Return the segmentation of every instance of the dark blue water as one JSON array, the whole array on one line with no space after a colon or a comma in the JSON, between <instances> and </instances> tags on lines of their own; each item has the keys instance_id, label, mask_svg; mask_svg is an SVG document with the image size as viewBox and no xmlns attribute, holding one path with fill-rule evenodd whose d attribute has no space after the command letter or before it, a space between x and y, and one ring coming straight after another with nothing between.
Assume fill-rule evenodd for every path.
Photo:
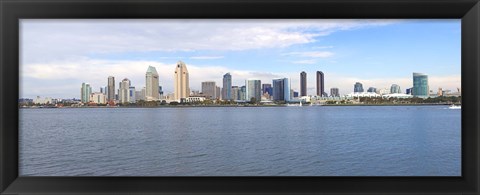
<instances>
[{"instance_id":1,"label":"dark blue water","mask_svg":"<svg viewBox=\"0 0 480 195\"><path fill-rule=\"evenodd\" d=\"M449 110L444 106L313 106L309 107L185 108L130 108L44 109L20 109L20 175L27 176L461 176L461 110Z\"/></svg>"}]
</instances>

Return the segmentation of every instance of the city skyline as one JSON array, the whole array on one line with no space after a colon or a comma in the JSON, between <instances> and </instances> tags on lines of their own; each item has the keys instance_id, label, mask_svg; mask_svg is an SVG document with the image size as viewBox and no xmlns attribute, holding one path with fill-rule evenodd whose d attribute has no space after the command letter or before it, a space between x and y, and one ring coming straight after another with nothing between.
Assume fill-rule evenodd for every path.
<instances>
[{"instance_id":1,"label":"city skyline","mask_svg":"<svg viewBox=\"0 0 480 195\"><path fill-rule=\"evenodd\" d=\"M229 73L233 76L231 86L242 87L248 78L256 78L263 83L272 83L272 79L289 78L291 89L300 92L300 82L299 73L304 70L307 74L307 95L316 95L316 71L325 72L325 91L330 93L330 88L336 87L342 95L352 92L354 82L361 82L364 87L389 88L393 84L399 85L404 93L406 89L413 87L411 76L412 72L421 72L429 75L429 89L436 89L440 87L453 90L460 86L460 20L277 20L273 22L269 20L142 20L104 20L97 22L86 20L22 20L21 83L20 97L31 98L38 96L48 96L62 98L78 98L79 83L89 83L93 88L92 92L97 92L99 88L107 86L105 78L112 75L118 79L128 78L138 90L145 86L145 66L152 66L157 69L159 82L166 94L174 92L173 74L177 60L182 60L186 62L190 76L190 90L200 90L202 81L214 81L221 87L224 74ZM46 40L59 35L79 37L66 42L67 49L55 40L50 44L41 44ZM137 43L132 45L132 38L128 36L119 36L122 32L128 35L137 35ZM88 36L99 42L83 47L80 43L89 43ZM90 31L71 31L80 27L89 27ZM225 36L222 30L226 30L236 36ZM104 31L100 40L93 37ZM181 31L196 28L195 33ZM133 27L132 31L124 32L127 27ZM208 38L218 38L213 41L204 41ZM163 30L159 27L177 27ZM205 34L207 28L211 30L209 34ZM164 43L157 46L158 40ZM170 37L170 41L161 37ZM118 43L111 43L114 38ZM237 40L243 38L244 42Z\"/></svg>"}]
</instances>

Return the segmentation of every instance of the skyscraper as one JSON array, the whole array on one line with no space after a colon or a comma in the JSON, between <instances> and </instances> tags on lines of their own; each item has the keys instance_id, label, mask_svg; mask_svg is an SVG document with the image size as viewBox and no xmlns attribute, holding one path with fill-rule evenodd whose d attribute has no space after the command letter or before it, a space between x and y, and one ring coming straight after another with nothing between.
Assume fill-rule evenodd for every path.
<instances>
[{"instance_id":1,"label":"skyscraper","mask_svg":"<svg viewBox=\"0 0 480 195\"><path fill-rule=\"evenodd\" d=\"M129 79L125 78L119 84L119 102L122 103L129 103L130 101L130 86L131 84Z\"/></svg>"},{"instance_id":2,"label":"skyscraper","mask_svg":"<svg viewBox=\"0 0 480 195\"><path fill-rule=\"evenodd\" d=\"M241 86L239 92L239 100L246 100L246 86Z\"/></svg>"},{"instance_id":3,"label":"skyscraper","mask_svg":"<svg viewBox=\"0 0 480 195\"><path fill-rule=\"evenodd\" d=\"M201 83L202 85L202 92L208 100L209 99L215 99L216 97L216 83L213 81L206 81Z\"/></svg>"},{"instance_id":4,"label":"skyscraper","mask_svg":"<svg viewBox=\"0 0 480 195\"><path fill-rule=\"evenodd\" d=\"M90 96L92 92L92 90L90 84L86 83L82 83L81 92L81 102L84 103L88 103L90 100Z\"/></svg>"},{"instance_id":5,"label":"skyscraper","mask_svg":"<svg viewBox=\"0 0 480 195\"><path fill-rule=\"evenodd\" d=\"M230 100L232 99L231 95L232 81L232 75L231 77L230 73L225 73L227 74L223 75L223 82L222 95L222 99L225 100Z\"/></svg>"},{"instance_id":6,"label":"skyscraper","mask_svg":"<svg viewBox=\"0 0 480 195\"><path fill-rule=\"evenodd\" d=\"M307 75L305 71L302 71L300 74L300 96L306 96L307 94Z\"/></svg>"},{"instance_id":7,"label":"skyscraper","mask_svg":"<svg viewBox=\"0 0 480 195\"><path fill-rule=\"evenodd\" d=\"M330 91L331 96L334 97L339 97L340 96L339 93L339 89L337 88L331 88Z\"/></svg>"},{"instance_id":8,"label":"skyscraper","mask_svg":"<svg viewBox=\"0 0 480 195\"><path fill-rule=\"evenodd\" d=\"M272 93L273 95L272 90L272 85L270 84L262 84L262 94L268 93L271 97Z\"/></svg>"},{"instance_id":9,"label":"skyscraper","mask_svg":"<svg viewBox=\"0 0 480 195\"><path fill-rule=\"evenodd\" d=\"M249 79L251 80L246 80L246 101L251 101L252 98L255 98L255 101L258 102L261 100L261 81L259 80Z\"/></svg>"},{"instance_id":10,"label":"skyscraper","mask_svg":"<svg viewBox=\"0 0 480 195\"><path fill-rule=\"evenodd\" d=\"M402 93L399 85L395 84L392 84L390 89L390 93L394 94L397 93Z\"/></svg>"},{"instance_id":11,"label":"skyscraper","mask_svg":"<svg viewBox=\"0 0 480 195\"><path fill-rule=\"evenodd\" d=\"M113 76L109 76L108 78L107 93L107 101L115 101L115 78Z\"/></svg>"},{"instance_id":12,"label":"skyscraper","mask_svg":"<svg viewBox=\"0 0 480 195\"><path fill-rule=\"evenodd\" d=\"M367 92L371 92L376 93L377 91L378 90L374 87L369 87L367 90Z\"/></svg>"},{"instance_id":13,"label":"skyscraper","mask_svg":"<svg viewBox=\"0 0 480 195\"><path fill-rule=\"evenodd\" d=\"M429 95L428 76L424 74L420 73L413 73L413 86L412 95L416 97L428 97Z\"/></svg>"},{"instance_id":14,"label":"skyscraper","mask_svg":"<svg viewBox=\"0 0 480 195\"><path fill-rule=\"evenodd\" d=\"M179 101L183 98L185 98L189 97L190 93L189 84L189 74L185 63L181 61L178 61L177 64L175 71L174 78L174 99L178 101Z\"/></svg>"},{"instance_id":15,"label":"skyscraper","mask_svg":"<svg viewBox=\"0 0 480 195\"><path fill-rule=\"evenodd\" d=\"M354 86L354 92L364 92L363 86L362 83L358 82L356 82Z\"/></svg>"},{"instance_id":16,"label":"skyscraper","mask_svg":"<svg viewBox=\"0 0 480 195\"><path fill-rule=\"evenodd\" d=\"M273 100L278 101L290 101L291 94L290 85L288 79L289 78L283 78L279 79L275 79L272 81L273 85L273 91L272 89L273 95Z\"/></svg>"},{"instance_id":17,"label":"skyscraper","mask_svg":"<svg viewBox=\"0 0 480 195\"><path fill-rule=\"evenodd\" d=\"M316 87L317 96L321 96L321 97L323 96L325 92L324 91L324 73L321 71L317 71L316 75L316 79L317 87L316 85L317 89Z\"/></svg>"},{"instance_id":18,"label":"skyscraper","mask_svg":"<svg viewBox=\"0 0 480 195\"><path fill-rule=\"evenodd\" d=\"M159 76L157 72L155 67L151 66L149 66L146 73L146 82L145 100L150 101L154 101L159 100Z\"/></svg>"},{"instance_id":19,"label":"skyscraper","mask_svg":"<svg viewBox=\"0 0 480 195\"><path fill-rule=\"evenodd\" d=\"M135 87L134 86L130 86L129 89L129 102L131 103L135 103L136 101Z\"/></svg>"},{"instance_id":20,"label":"skyscraper","mask_svg":"<svg viewBox=\"0 0 480 195\"><path fill-rule=\"evenodd\" d=\"M231 96L229 96L233 99L231 100L240 100L239 95L239 87L237 86L232 86L231 91Z\"/></svg>"}]
</instances>

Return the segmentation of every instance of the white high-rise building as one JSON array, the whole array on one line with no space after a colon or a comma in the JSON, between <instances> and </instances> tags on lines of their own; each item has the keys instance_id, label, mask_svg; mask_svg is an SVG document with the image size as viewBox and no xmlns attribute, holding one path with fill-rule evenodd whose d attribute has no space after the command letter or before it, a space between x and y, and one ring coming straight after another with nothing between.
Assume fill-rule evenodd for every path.
<instances>
[{"instance_id":1,"label":"white high-rise building","mask_svg":"<svg viewBox=\"0 0 480 195\"><path fill-rule=\"evenodd\" d=\"M159 100L159 76L154 66L149 66L146 73L146 83L145 100L148 101L154 101Z\"/></svg>"},{"instance_id":2,"label":"white high-rise building","mask_svg":"<svg viewBox=\"0 0 480 195\"><path fill-rule=\"evenodd\" d=\"M246 80L245 84L246 88L246 101L250 101L253 98L255 98L255 101L259 102L261 99L261 80L251 79L247 80Z\"/></svg>"},{"instance_id":3,"label":"white high-rise building","mask_svg":"<svg viewBox=\"0 0 480 195\"><path fill-rule=\"evenodd\" d=\"M174 79L174 97L176 101L180 101L182 98L186 98L189 97L190 92L189 85L189 74L186 66L184 62L178 60L177 65L175 70Z\"/></svg>"},{"instance_id":4,"label":"white high-rise building","mask_svg":"<svg viewBox=\"0 0 480 195\"><path fill-rule=\"evenodd\" d=\"M119 89L119 102L122 103L129 103L130 101L130 87L131 83L129 79L125 78L118 84L120 84Z\"/></svg>"}]
</instances>

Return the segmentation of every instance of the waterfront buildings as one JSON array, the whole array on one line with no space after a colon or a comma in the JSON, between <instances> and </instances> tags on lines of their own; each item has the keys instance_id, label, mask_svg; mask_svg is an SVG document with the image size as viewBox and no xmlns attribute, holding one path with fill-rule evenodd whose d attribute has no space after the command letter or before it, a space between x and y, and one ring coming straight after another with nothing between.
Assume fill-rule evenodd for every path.
<instances>
[{"instance_id":1,"label":"waterfront buildings","mask_svg":"<svg viewBox=\"0 0 480 195\"><path fill-rule=\"evenodd\" d=\"M397 93L401 93L401 91L400 86L396 84L392 84L390 89L390 93L394 94Z\"/></svg>"},{"instance_id":2,"label":"waterfront buildings","mask_svg":"<svg viewBox=\"0 0 480 195\"><path fill-rule=\"evenodd\" d=\"M134 86L130 86L129 89L129 102L131 103L135 103L136 101L135 92L135 88Z\"/></svg>"},{"instance_id":3,"label":"waterfront buildings","mask_svg":"<svg viewBox=\"0 0 480 195\"><path fill-rule=\"evenodd\" d=\"M369 87L367 91L368 92L377 92L377 89L374 87Z\"/></svg>"},{"instance_id":4,"label":"waterfront buildings","mask_svg":"<svg viewBox=\"0 0 480 195\"><path fill-rule=\"evenodd\" d=\"M231 96L230 96L232 100L240 100L239 91L239 87L237 86L232 86L231 91Z\"/></svg>"},{"instance_id":5,"label":"waterfront buildings","mask_svg":"<svg viewBox=\"0 0 480 195\"><path fill-rule=\"evenodd\" d=\"M354 86L354 93L357 93L364 92L363 86L362 83L358 82L356 82Z\"/></svg>"},{"instance_id":6,"label":"waterfront buildings","mask_svg":"<svg viewBox=\"0 0 480 195\"><path fill-rule=\"evenodd\" d=\"M221 99L222 98L221 89L220 87L216 86L215 90L216 88L215 95L215 99Z\"/></svg>"},{"instance_id":7,"label":"waterfront buildings","mask_svg":"<svg viewBox=\"0 0 480 195\"><path fill-rule=\"evenodd\" d=\"M106 89L107 97L107 101L115 101L115 78L113 76L109 76L108 78L107 91Z\"/></svg>"},{"instance_id":8,"label":"waterfront buildings","mask_svg":"<svg viewBox=\"0 0 480 195\"><path fill-rule=\"evenodd\" d=\"M185 97L185 102L188 103L201 102L205 101L205 97L198 96L198 97L191 96L186 98Z\"/></svg>"},{"instance_id":9,"label":"waterfront buildings","mask_svg":"<svg viewBox=\"0 0 480 195\"><path fill-rule=\"evenodd\" d=\"M339 90L338 88L332 88L331 87L330 92L331 97L340 97Z\"/></svg>"},{"instance_id":10,"label":"waterfront buildings","mask_svg":"<svg viewBox=\"0 0 480 195\"><path fill-rule=\"evenodd\" d=\"M246 80L246 85L245 83L246 89L246 101L251 101L252 98L255 98L255 101L258 102L261 100L261 93L262 95L261 88L261 82L260 80L250 79L251 80Z\"/></svg>"},{"instance_id":11,"label":"waterfront buildings","mask_svg":"<svg viewBox=\"0 0 480 195\"><path fill-rule=\"evenodd\" d=\"M90 94L92 93L92 89L90 85L91 84L86 83L82 83L81 92L81 102L84 103L88 103L90 100Z\"/></svg>"},{"instance_id":12,"label":"waterfront buildings","mask_svg":"<svg viewBox=\"0 0 480 195\"><path fill-rule=\"evenodd\" d=\"M232 75L231 77L230 73L225 73L227 74L223 75L223 82L222 95L222 99L225 100L232 100L233 98L231 97L232 81Z\"/></svg>"},{"instance_id":13,"label":"waterfront buildings","mask_svg":"<svg viewBox=\"0 0 480 195\"><path fill-rule=\"evenodd\" d=\"M216 83L213 81L206 81L201 83L202 88L202 92L204 96L208 99L215 99L216 97Z\"/></svg>"},{"instance_id":14,"label":"waterfront buildings","mask_svg":"<svg viewBox=\"0 0 480 195\"><path fill-rule=\"evenodd\" d=\"M140 91L135 91L135 99L136 101L145 100L145 88L144 88Z\"/></svg>"},{"instance_id":15,"label":"waterfront buildings","mask_svg":"<svg viewBox=\"0 0 480 195\"><path fill-rule=\"evenodd\" d=\"M106 96L104 93L100 92L94 92L96 93L91 93L90 96L90 102L92 102L98 104L105 104L107 103Z\"/></svg>"},{"instance_id":16,"label":"waterfront buildings","mask_svg":"<svg viewBox=\"0 0 480 195\"><path fill-rule=\"evenodd\" d=\"M377 93L379 93L381 95L390 94L390 88L383 88L378 90L377 89Z\"/></svg>"},{"instance_id":17,"label":"waterfront buildings","mask_svg":"<svg viewBox=\"0 0 480 195\"><path fill-rule=\"evenodd\" d=\"M300 74L300 96L306 96L307 94L307 75L305 71L302 71ZM322 92L323 94L323 91Z\"/></svg>"},{"instance_id":18,"label":"waterfront buildings","mask_svg":"<svg viewBox=\"0 0 480 195\"><path fill-rule=\"evenodd\" d=\"M182 98L186 98L189 97L190 92L189 83L189 74L185 63L181 61L178 61L177 64L174 74L174 99L179 102Z\"/></svg>"},{"instance_id":19,"label":"waterfront buildings","mask_svg":"<svg viewBox=\"0 0 480 195\"><path fill-rule=\"evenodd\" d=\"M246 86L241 86L239 92L239 100L246 100Z\"/></svg>"},{"instance_id":20,"label":"waterfront buildings","mask_svg":"<svg viewBox=\"0 0 480 195\"><path fill-rule=\"evenodd\" d=\"M40 105L47 104L53 104L54 102L54 100L50 97L40 98L42 97L38 96L34 99L33 98L33 103L36 104L42 104Z\"/></svg>"},{"instance_id":21,"label":"waterfront buildings","mask_svg":"<svg viewBox=\"0 0 480 195\"><path fill-rule=\"evenodd\" d=\"M273 91L272 85L270 84L262 84L262 94L268 93L271 97L273 94L272 89Z\"/></svg>"},{"instance_id":22,"label":"waterfront buildings","mask_svg":"<svg viewBox=\"0 0 480 195\"><path fill-rule=\"evenodd\" d=\"M130 87L131 83L129 79L125 78L119 84L119 103L129 103L130 101Z\"/></svg>"},{"instance_id":23,"label":"waterfront buildings","mask_svg":"<svg viewBox=\"0 0 480 195\"><path fill-rule=\"evenodd\" d=\"M414 71L413 76L413 86L412 95L415 97L420 97L424 98L429 96L428 75L420 73L415 73Z\"/></svg>"},{"instance_id":24,"label":"waterfront buildings","mask_svg":"<svg viewBox=\"0 0 480 195\"><path fill-rule=\"evenodd\" d=\"M146 84L145 93L145 100L148 101L154 101L159 100L159 77L158 72L157 72L155 67L151 66L149 66L146 73L146 79L145 86Z\"/></svg>"},{"instance_id":25,"label":"waterfront buildings","mask_svg":"<svg viewBox=\"0 0 480 195\"><path fill-rule=\"evenodd\" d=\"M291 93L290 84L288 78L283 78L279 79L275 79L272 81L273 85L273 100L278 101L285 101L287 102L291 100Z\"/></svg>"},{"instance_id":26,"label":"waterfront buildings","mask_svg":"<svg viewBox=\"0 0 480 195\"><path fill-rule=\"evenodd\" d=\"M316 85L317 83L316 90L317 96L323 97L325 93L324 88L324 73L321 71L317 71L316 76Z\"/></svg>"}]
</instances>

